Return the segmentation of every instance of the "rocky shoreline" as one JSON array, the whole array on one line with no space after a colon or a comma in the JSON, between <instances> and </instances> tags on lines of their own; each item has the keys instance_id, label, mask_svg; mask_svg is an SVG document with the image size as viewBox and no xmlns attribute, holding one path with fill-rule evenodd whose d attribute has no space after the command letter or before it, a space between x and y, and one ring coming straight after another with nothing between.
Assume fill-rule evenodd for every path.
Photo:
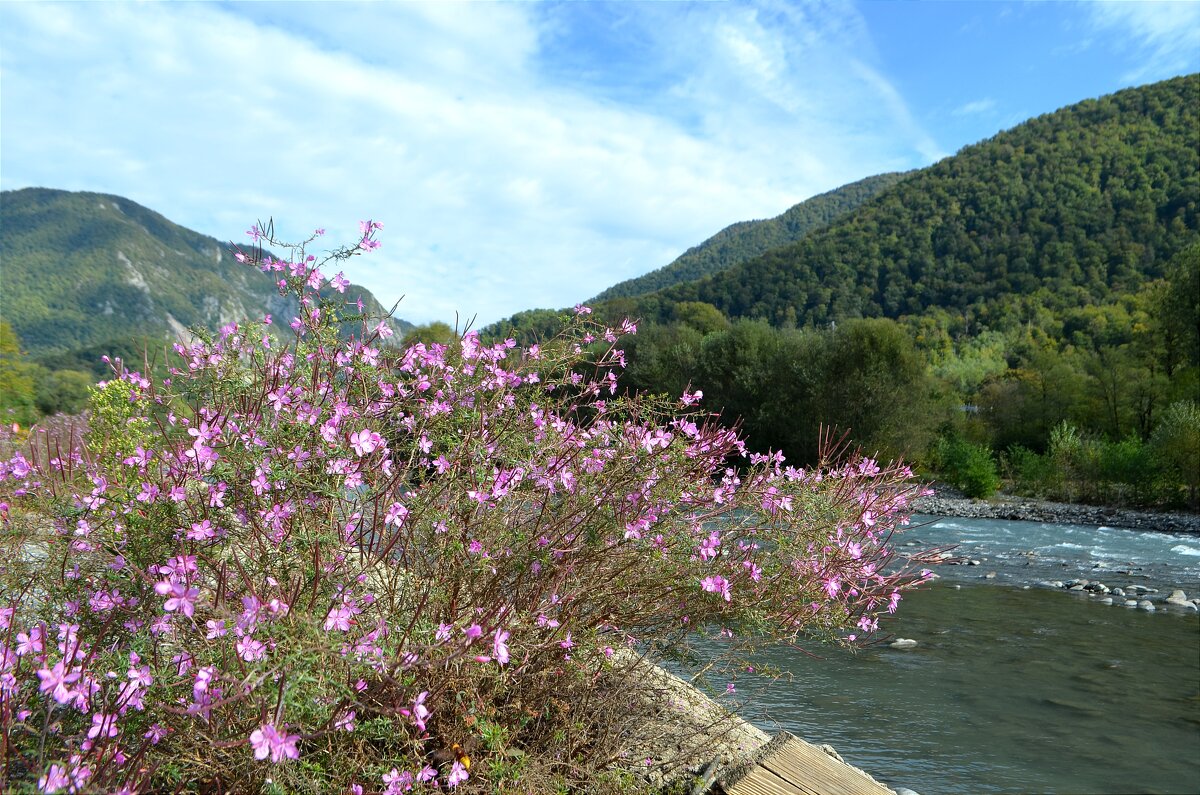
<instances>
[{"instance_id":1,"label":"rocky shoreline","mask_svg":"<svg viewBox=\"0 0 1200 795\"><path fill-rule=\"evenodd\" d=\"M1066 580L1038 581L1037 587L1068 591L1089 597L1101 604L1120 606L1152 612L1163 608L1180 610L1184 612L1200 612L1200 597L1189 598L1183 589L1173 589L1164 597L1158 589L1139 585L1133 585L1126 588L1111 587L1097 580L1079 579Z\"/></svg>"},{"instance_id":2,"label":"rocky shoreline","mask_svg":"<svg viewBox=\"0 0 1200 795\"><path fill-rule=\"evenodd\" d=\"M999 494L988 500L967 498L953 489L940 484L933 484L934 494L916 499L912 505L917 513L940 516L1027 521L1060 524L1075 524L1178 533L1200 536L1200 514L1183 512L1154 512L1112 507L1044 501L1004 494Z\"/></svg>"}]
</instances>

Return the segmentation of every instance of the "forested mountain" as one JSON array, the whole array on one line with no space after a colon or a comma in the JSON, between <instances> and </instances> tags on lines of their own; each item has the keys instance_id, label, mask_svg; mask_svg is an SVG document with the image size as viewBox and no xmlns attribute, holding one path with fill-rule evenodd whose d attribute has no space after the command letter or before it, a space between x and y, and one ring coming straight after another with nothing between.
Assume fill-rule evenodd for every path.
<instances>
[{"instance_id":1,"label":"forested mountain","mask_svg":"<svg viewBox=\"0 0 1200 795\"><path fill-rule=\"evenodd\" d=\"M798 241L701 279L640 296L612 297L595 305L596 316L612 321L625 316L641 319L639 334L621 341L630 362L620 381L627 389L678 394L687 387L704 391L706 406L743 425L755 449L782 449L794 461L813 462L820 427L848 429L854 442L885 456L900 455L977 496L985 496L1004 473L1011 488L1030 495L1069 500L1200 506L1200 106L1200 76L1193 75L1090 100L1029 121L903 179L856 209ZM537 310L514 316L506 333L532 337L544 333L555 313Z\"/></svg>"},{"instance_id":2,"label":"forested mountain","mask_svg":"<svg viewBox=\"0 0 1200 795\"><path fill-rule=\"evenodd\" d=\"M36 358L86 349L96 352L109 345L127 345L131 338L163 339L184 335L192 325L214 329L229 322L259 319L270 312L278 329L286 332L295 307L279 296L273 278L233 259L227 243L178 226L161 215L124 198L105 194L30 188L0 194L0 321L10 324L24 350ZM351 298L361 295L371 311L381 311L377 301L365 289L352 285L346 292ZM399 321L396 330L403 331L409 325Z\"/></svg>"},{"instance_id":3,"label":"forested mountain","mask_svg":"<svg viewBox=\"0 0 1200 795\"><path fill-rule=\"evenodd\" d=\"M671 263L650 273L617 284L598 295L593 301L641 295L716 273L777 248L796 242L810 232L824 227L854 210L901 180L905 174L889 173L870 177L813 197L797 204L779 216L771 219L739 222L731 225L697 246L690 249Z\"/></svg>"},{"instance_id":4,"label":"forested mountain","mask_svg":"<svg viewBox=\"0 0 1200 795\"><path fill-rule=\"evenodd\" d=\"M1145 281L1163 276L1164 263L1200 236L1200 75L1191 75L1090 100L1035 118L905 178L868 203L799 241L705 278L638 298L610 301L612 310L660 321L670 320L674 305L682 301L710 303L727 316L761 318L775 325L822 325L841 318L914 316L936 307L990 326L1001 317L1025 321L1041 307L1055 312L1107 301L1115 294L1135 292Z\"/></svg>"}]
</instances>

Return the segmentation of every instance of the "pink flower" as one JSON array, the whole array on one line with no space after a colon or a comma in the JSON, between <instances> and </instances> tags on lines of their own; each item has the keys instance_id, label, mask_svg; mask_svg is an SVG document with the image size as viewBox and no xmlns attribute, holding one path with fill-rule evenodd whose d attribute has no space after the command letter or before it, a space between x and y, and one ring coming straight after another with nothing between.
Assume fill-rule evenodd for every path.
<instances>
[{"instance_id":1,"label":"pink flower","mask_svg":"<svg viewBox=\"0 0 1200 795\"><path fill-rule=\"evenodd\" d=\"M494 638L493 647L495 659L500 665L504 665L508 663L510 658L510 653L506 642L510 636L510 632L497 629Z\"/></svg>"},{"instance_id":2,"label":"pink flower","mask_svg":"<svg viewBox=\"0 0 1200 795\"><path fill-rule=\"evenodd\" d=\"M61 660L50 669L41 669L36 672L41 682L39 688L41 692L49 692L57 703L67 703L76 695L69 686L77 682L81 675L78 671L67 672Z\"/></svg>"},{"instance_id":3,"label":"pink flower","mask_svg":"<svg viewBox=\"0 0 1200 795\"><path fill-rule=\"evenodd\" d=\"M264 644L250 636L246 636L238 640L236 644L236 648L239 655L242 659L248 662L254 662L263 659L266 655L266 648Z\"/></svg>"},{"instance_id":4,"label":"pink flower","mask_svg":"<svg viewBox=\"0 0 1200 795\"><path fill-rule=\"evenodd\" d=\"M193 616L195 607L194 603L199 594L199 589L195 587L189 588L183 583L163 581L155 584L155 591L161 595L170 597L164 602L163 609L167 612L180 611L189 618Z\"/></svg>"},{"instance_id":5,"label":"pink flower","mask_svg":"<svg viewBox=\"0 0 1200 795\"><path fill-rule=\"evenodd\" d=\"M64 768L57 764L52 764L47 774L39 778L38 782L38 786L43 792L52 793L70 785L70 780Z\"/></svg>"},{"instance_id":6,"label":"pink flower","mask_svg":"<svg viewBox=\"0 0 1200 795\"><path fill-rule=\"evenodd\" d=\"M425 707L424 703L429 694L428 691L422 691L414 700L412 704L411 716L413 724L423 733L426 729L426 720L432 715L431 710Z\"/></svg>"},{"instance_id":7,"label":"pink flower","mask_svg":"<svg viewBox=\"0 0 1200 795\"><path fill-rule=\"evenodd\" d=\"M364 429L350 436L350 443L356 454L360 457L367 455L376 449L382 443L382 437L377 433L373 432L368 429Z\"/></svg>"},{"instance_id":8,"label":"pink flower","mask_svg":"<svg viewBox=\"0 0 1200 795\"><path fill-rule=\"evenodd\" d=\"M102 737L107 737L109 738L117 736L118 732L116 724L116 716L98 712L92 715L92 724L87 733L88 739L96 739Z\"/></svg>"},{"instance_id":9,"label":"pink flower","mask_svg":"<svg viewBox=\"0 0 1200 795\"><path fill-rule=\"evenodd\" d=\"M399 502L395 502L390 505L385 517L385 524L393 525L398 528L402 526L406 518L410 513L409 509Z\"/></svg>"},{"instance_id":10,"label":"pink flower","mask_svg":"<svg viewBox=\"0 0 1200 795\"><path fill-rule=\"evenodd\" d=\"M460 761L456 760L453 765L447 779L447 784L451 787L456 787L460 784L468 780L469 774L466 769Z\"/></svg>"},{"instance_id":11,"label":"pink flower","mask_svg":"<svg viewBox=\"0 0 1200 795\"><path fill-rule=\"evenodd\" d=\"M349 285L349 281L345 278L343 273L339 271L330 281L330 285L339 293L344 293L346 289Z\"/></svg>"},{"instance_id":12,"label":"pink flower","mask_svg":"<svg viewBox=\"0 0 1200 795\"><path fill-rule=\"evenodd\" d=\"M278 763L288 758L293 759L298 758L299 753L295 743L300 739L298 735L286 735L286 728L282 734L271 724L264 724L250 735L249 741L254 750L255 759L265 759L269 756L272 763Z\"/></svg>"},{"instance_id":13,"label":"pink flower","mask_svg":"<svg viewBox=\"0 0 1200 795\"><path fill-rule=\"evenodd\" d=\"M390 772L382 776L382 780L385 785L384 795L397 795L402 792L409 791L412 789L413 777L412 773L408 771L400 771L396 768L392 768Z\"/></svg>"},{"instance_id":14,"label":"pink flower","mask_svg":"<svg viewBox=\"0 0 1200 795\"><path fill-rule=\"evenodd\" d=\"M192 524L190 530L186 532L186 537L190 540L198 540L202 541L214 538L216 533L215 529L209 519L205 519L201 522Z\"/></svg>"},{"instance_id":15,"label":"pink flower","mask_svg":"<svg viewBox=\"0 0 1200 795\"><path fill-rule=\"evenodd\" d=\"M719 593L723 598L727 602L731 601L731 593L730 584L723 576L710 576L701 581L701 585L704 591L712 593Z\"/></svg>"}]
</instances>

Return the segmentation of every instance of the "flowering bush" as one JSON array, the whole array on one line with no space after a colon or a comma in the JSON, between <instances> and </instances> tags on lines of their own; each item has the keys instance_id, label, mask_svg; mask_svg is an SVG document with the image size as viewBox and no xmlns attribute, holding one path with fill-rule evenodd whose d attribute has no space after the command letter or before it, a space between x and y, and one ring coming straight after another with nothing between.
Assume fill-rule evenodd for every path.
<instances>
[{"instance_id":1,"label":"flowering bush","mask_svg":"<svg viewBox=\"0 0 1200 795\"><path fill-rule=\"evenodd\" d=\"M523 349L466 334L455 344L389 348L390 326L346 302L339 262L376 247L377 223L365 222L360 242L318 260L300 243L281 261L255 248L237 258L271 272L300 303L291 339L275 340L256 324L231 325L176 350L181 363L158 383L114 361L115 378L94 390L88 433L63 440L43 433L0 465L5 500L0 585L0 729L4 786L11 791L75 792L228 791L398 792L434 787L493 792L540 774L550 788L602 789L611 748L600 749L605 709L592 707L622 657L670 654L696 632L712 632L734 645L819 638L860 642L921 576L887 570L889 536L904 519L907 470L849 456L806 471L786 466L782 456L747 455L738 436L701 412L697 393L675 401L616 395L617 340L634 327L600 328L583 307L558 337Z\"/></svg>"}]
</instances>

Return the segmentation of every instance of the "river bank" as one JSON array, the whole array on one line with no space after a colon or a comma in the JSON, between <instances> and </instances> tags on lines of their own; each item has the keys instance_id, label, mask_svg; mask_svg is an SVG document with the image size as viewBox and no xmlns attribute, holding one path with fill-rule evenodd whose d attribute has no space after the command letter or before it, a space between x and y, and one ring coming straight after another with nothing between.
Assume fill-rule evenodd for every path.
<instances>
[{"instance_id":1,"label":"river bank","mask_svg":"<svg viewBox=\"0 0 1200 795\"><path fill-rule=\"evenodd\" d=\"M1000 493L989 499L970 499L949 486L934 483L932 487L935 494L919 498L912 504L917 513L941 516L982 519L992 519L1095 526L1200 535L1200 514L1185 512L1155 512L1113 507L1046 501Z\"/></svg>"}]
</instances>

